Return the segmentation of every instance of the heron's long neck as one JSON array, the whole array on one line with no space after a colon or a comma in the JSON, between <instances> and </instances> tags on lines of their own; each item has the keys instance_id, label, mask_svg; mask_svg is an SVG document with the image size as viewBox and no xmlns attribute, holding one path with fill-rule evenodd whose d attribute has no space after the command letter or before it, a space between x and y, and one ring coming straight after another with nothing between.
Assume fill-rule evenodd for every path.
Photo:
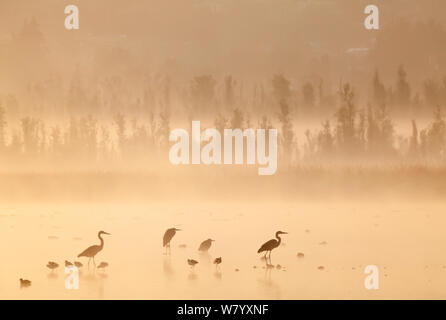
<instances>
[{"instance_id":1,"label":"heron's long neck","mask_svg":"<svg viewBox=\"0 0 446 320\"><path fill-rule=\"evenodd\" d=\"M282 244L281 243L281 239L279 235L277 234L276 233L276 237L278 240L278 245Z\"/></svg>"},{"instance_id":2,"label":"heron's long neck","mask_svg":"<svg viewBox=\"0 0 446 320\"><path fill-rule=\"evenodd\" d=\"M101 234L98 234L98 236L101 242L100 245L100 246L102 249L104 245L104 241Z\"/></svg>"}]
</instances>

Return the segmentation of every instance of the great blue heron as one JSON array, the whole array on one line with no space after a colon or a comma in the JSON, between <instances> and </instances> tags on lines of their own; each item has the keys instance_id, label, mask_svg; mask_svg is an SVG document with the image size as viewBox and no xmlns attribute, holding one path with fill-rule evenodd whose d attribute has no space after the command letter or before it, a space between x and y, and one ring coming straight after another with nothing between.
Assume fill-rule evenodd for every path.
<instances>
[{"instance_id":1,"label":"great blue heron","mask_svg":"<svg viewBox=\"0 0 446 320\"><path fill-rule=\"evenodd\" d=\"M210 248L212 244L215 240L211 239L206 239L208 240L203 241L200 245L198 249L200 251L207 252Z\"/></svg>"},{"instance_id":2,"label":"great blue heron","mask_svg":"<svg viewBox=\"0 0 446 320\"><path fill-rule=\"evenodd\" d=\"M267 256L268 251L269 253L269 258L271 258L271 251L276 248L281 244L281 238L278 236L282 234L287 234L287 232L277 231L275 235L276 239L272 239L263 244L257 251L258 253L265 252L264 258L268 257Z\"/></svg>"},{"instance_id":3,"label":"great blue heron","mask_svg":"<svg viewBox=\"0 0 446 320\"><path fill-rule=\"evenodd\" d=\"M89 266L90 260L93 259L94 266L96 266L94 258L96 254L100 252L103 249L104 245L104 241L102 237L102 234L111 235L108 233L103 231L99 231L98 236L101 242L100 245L95 245L91 246L78 255L78 257L87 257L89 258L88 263L88 268Z\"/></svg>"},{"instance_id":4,"label":"great blue heron","mask_svg":"<svg viewBox=\"0 0 446 320\"><path fill-rule=\"evenodd\" d=\"M166 253L168 248L170 249L170 242L176 233L176 231L181 231L180 229L174 228L168 228L164 234L163 239L163 247L166 247Z\"/></svg>"}]
</instances>

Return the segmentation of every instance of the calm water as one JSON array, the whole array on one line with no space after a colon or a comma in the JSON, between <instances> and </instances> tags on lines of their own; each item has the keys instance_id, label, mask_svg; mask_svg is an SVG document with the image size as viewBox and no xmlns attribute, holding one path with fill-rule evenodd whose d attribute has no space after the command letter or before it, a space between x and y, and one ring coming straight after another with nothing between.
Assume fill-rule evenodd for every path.
<instances>
[{"instance_id":1,"label":"calm water","mask_svg":"<svg viewBox=\"0 0 446 320\"><path fill-rule=\"evenodd\" d=\"M0 205L0 234L2 245L0 256L0 299L223 299L378 298L446 298L446 262L444 205L354 204L293 204L273 203L261 205L221 204L199 205L119 205L90 204ZM99 243L97 236L99 229L113 234L105 237L105 248L97 255L96 262L106 261L111 265L103 272L86 267L87 259L75 257L88 246ZM283 236L283 245L272 252L272 263L284 268L267 270L264 262L256 252L262 243L272 238L277 230L290 232ZM85 264L81 271L78 290L65 290L63 260L79 260ZM364 267L370 264L378 265L380 272L380 290L366 290L364 286ZM172 240L171 256L165 255L162 246L162 236L168 227L182 228ZM208 254L199 254L197 250L200 242L208 238L217 239ZM58 262L61 266L52 274L45 266L49 260ZM19 282L20 277L32 280L32 287L20 289ZM190 257L200 262L193 272L185 261ZM224 259L219 272L212 263L213 259L220 256ZM298 251L304 253L304 258L297 258Z\"/></svg>"}]
</instances>

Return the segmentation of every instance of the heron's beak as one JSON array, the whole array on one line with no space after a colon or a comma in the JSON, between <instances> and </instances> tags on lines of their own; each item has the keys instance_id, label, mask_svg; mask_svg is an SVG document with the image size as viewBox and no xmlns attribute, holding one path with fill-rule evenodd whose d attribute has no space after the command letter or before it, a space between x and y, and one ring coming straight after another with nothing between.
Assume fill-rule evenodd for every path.
<instances>
[{"instance_id":1,"label":"heron's beak","mask_svg":"<svg viewBox=\"0 0 446 320\"><path fill-rule=\"evenodd\" d=\"M288 232L282 232L282 234L288 234Z\"/></svg>"},{"instance_id":2,"label":"heron's beak","mask_svg":"<svg viewBox=\"0 0 446 320\"><path fill-rule=\"evenodd\" d=\"M183 231L180 229L174 229L177 231Z\"/></svg>"},{"instance_id":3,"label":"heron's beak","mask_svg":"<svg viewBox=\"0 0 446 320\"><path fill-rule=\"evenodd\" d=\"M111 235L110 233L104 232L104 234Z\"/></svg>"}]
</instances>

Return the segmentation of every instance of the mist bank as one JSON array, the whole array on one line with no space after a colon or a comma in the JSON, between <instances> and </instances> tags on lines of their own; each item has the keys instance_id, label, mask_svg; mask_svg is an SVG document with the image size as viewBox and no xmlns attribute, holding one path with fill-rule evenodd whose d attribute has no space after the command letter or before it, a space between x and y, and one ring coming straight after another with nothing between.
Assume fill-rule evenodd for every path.
<instances>
[{"instance_id":1,"label":"mist bank","mask_svg":"<svg viewBox=\"0 0 446 320\"><path fill-rule=\"evenodd\" d=\"M411 202L415 201L444 202L446 190L446 167L429 168L420 166L378 167L346 167L331 168L305 166L279 170L274 176L258 176L255 169L226 167L219 169L215 168L197 167L188 170L175 168L170 174L134 172L98 172L56 173L1 173L0 178L0 203L65 202L86 202L179 203L201 202L206 203L231 201L235 203L252 202L260 199L264 202L281 202L318 203L322 201L345 202L353 201L367 202L386 201L390 202L397 201Z\"/></svg>"}]
</instances>

